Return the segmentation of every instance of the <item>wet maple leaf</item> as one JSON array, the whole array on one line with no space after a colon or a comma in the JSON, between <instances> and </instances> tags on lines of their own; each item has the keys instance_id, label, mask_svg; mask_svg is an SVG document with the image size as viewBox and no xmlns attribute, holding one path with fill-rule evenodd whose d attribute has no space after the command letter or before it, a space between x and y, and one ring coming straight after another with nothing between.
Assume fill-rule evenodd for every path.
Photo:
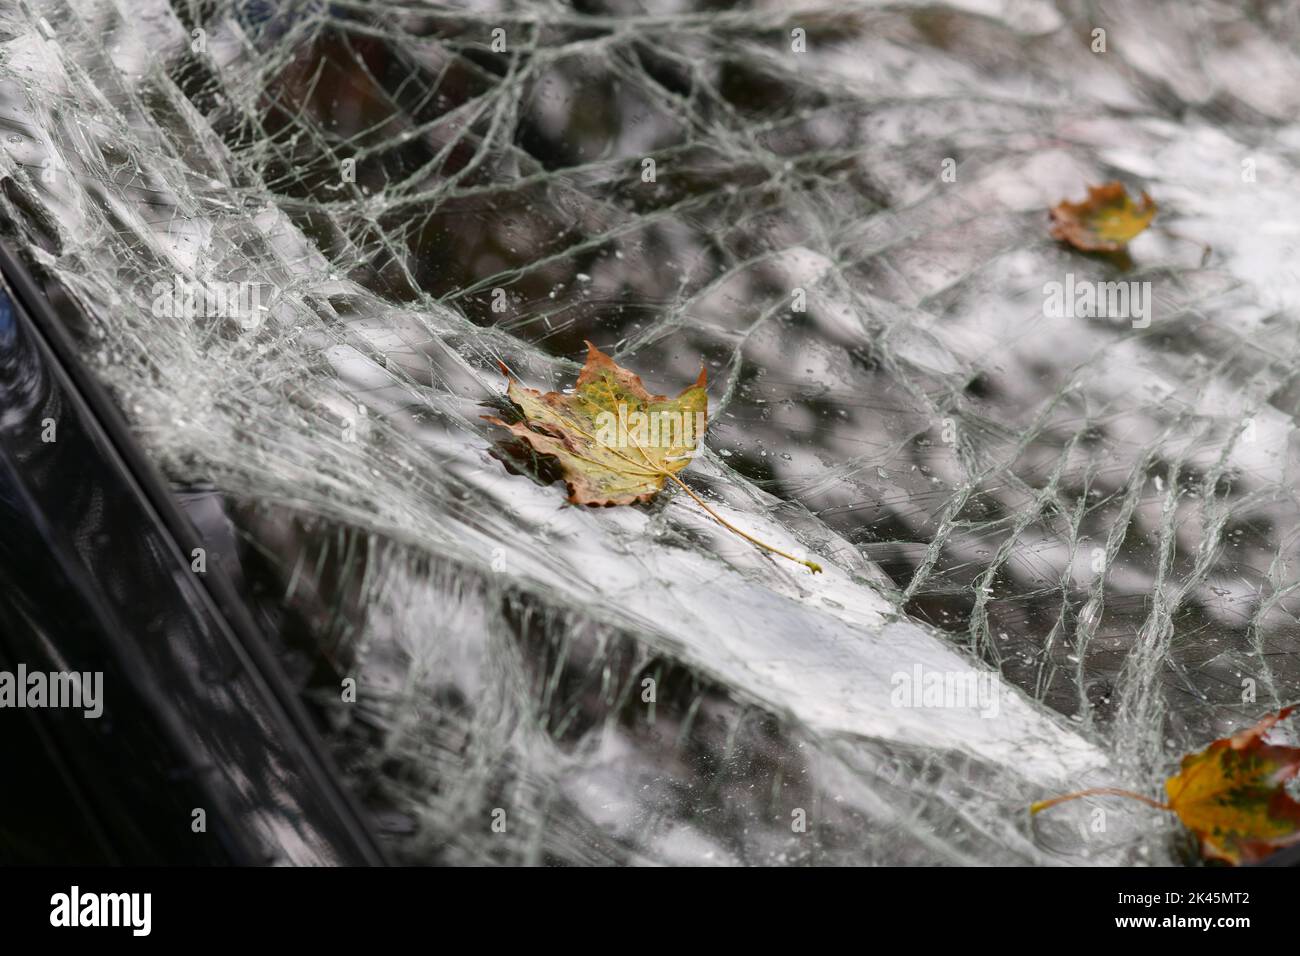
<instances>
[{"instance_id":1,"label":"wet maple leaf","mask_svg":"<svg viewBox=\"0 0 1300 956\"><path fill-rule=\"evenodd\" d=\"M541 392L523 386L502 367L508 378L507 396L523 412L523 420L510 425L494 417L487 420L507 428L542 454L553 456L560 463L572 503L587 505L617 505L649 500L662 489L668 476L686 468L702 439L707 413L706 371L702 369L697 380L674 398L648 393L638 376L621 367L589 341L586 362L571 393Z\"/></svg>"},{"instance_id":2,"label":"wet maple leaf","mask_svg":"<svg viewBox=\"0 0 1300 956\"><path fill-rule=\"evenodd\" d=\"M1258 862L1280 848L1300 843L1300 804L1287 789L1300 772L1300 748L1268 742L1269 729L1292 714L1294 708L1288 707L1235 735L1213 741L1205 750L1184 756L1178 773L1166 779L1167 804L1141 794L1115 788L1094 788L1035 803L1031 808L1032 815L1063 802L1086 796L1112 795L1128 797L1177 814L1182 823L1199 837L1201 856L1234 864Z\"/></svg>"},{"instance_id":3,"label":"wet maple leaf","mask_svg":"<svg viewBox=\"0 0 1300 956\"><path fill-rule=\"evenodd\" d=\"M540 453L557 459L569 491L569 502L586 505L622 505L651 500L669 480L675 483L718 523L761 548L820 572L820 565L764 543L727 521L677 477L702 445L707 419L706 371L702 369L696 381L674 398L649 393L637 375L622 367L588 341L588 356L572 392L541 392L521 385L502 364L508 380L507 395L522 413L522 419L512 424L486 415L487 420L507 429Z\"/></svg>"},{"instance_id":4,"label":"wet maple leaf","mask_svg":"<svg viewBox=\"0 0 1300 956\"><path fill-rule=\"evenodd\" d=\"M1063 201L1050 210L1052 236L1083 251L1102 252L1118 252L1123 250L1131 240L1147 228L1157 211L1156 203L1144 192L1139 203L1132 201L1121 182L1113 181L1102 185L1089 187L1087 199L1079 204Z\"/></svg>"},{"instance_id":5,"label":"wet maple leaf","mask_svg":"<svg viewBox=\"0 0 1300 956\"><path fill-rule=\"evenodd\" d=\"M1268 743L1266 737L1269 730L1293 711L1287 708L1232 736L1215 741L1201 752L1184 756L1179 773L1168 778L1165 785L1169 806L1200 839L1202 856L1234 863L1258 861L1281 847L1300 842L1300 804L1287 791L1286 784L1300 772L1300 748Z\"/></svg>"}]
</instances>

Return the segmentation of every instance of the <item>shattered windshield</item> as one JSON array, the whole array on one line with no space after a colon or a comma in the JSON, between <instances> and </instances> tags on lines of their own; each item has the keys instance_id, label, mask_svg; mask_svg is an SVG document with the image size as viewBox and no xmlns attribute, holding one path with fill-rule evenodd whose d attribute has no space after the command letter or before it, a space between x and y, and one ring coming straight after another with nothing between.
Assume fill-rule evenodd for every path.
<instances>
[{"instance_id":1,"label":"shattered windshield","mask_svg":"<svg viewBox=\"0 0 1300 956\"><path fill-rule=\"evenodd\" d=\"M480 2L452 4L234 0L26 0L0 9L0 205L22 253L55 279L86 318L78 345L206 537L210 561L232 576L323 729L334 758L396 859L410 863L1053 864L1190 862L1196 853L1171 817L1132 801L1080 801L1031 819L1031 802L1083 788L1118 787L1158 796L1179 758L1300 698L1296 437L1300 340L1300 9L1293 4L964 0L948 3ZM507 383L572 397L590 342L657 396L677 396L705 372L707 431L685 468L648 499L603 508L571 504L554 459L489 419L513 422ZM1115 180L1159 209L1121 251L1084 251L1053 235L1048 209Z\"/></svg>"}]
</instances>

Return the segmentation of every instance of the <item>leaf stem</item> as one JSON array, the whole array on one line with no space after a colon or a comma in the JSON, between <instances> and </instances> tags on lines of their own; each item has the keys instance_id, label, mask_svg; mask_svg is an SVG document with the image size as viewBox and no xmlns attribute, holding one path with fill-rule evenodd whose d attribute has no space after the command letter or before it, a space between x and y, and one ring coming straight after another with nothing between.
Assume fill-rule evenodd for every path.
<instances>
[{"instance_id":1,"label":"leaf stem","mask_svg":"<svg viewBox=\"0 0 1300 956\"><path fill-rule=\"evenodd\" d=\"M671 471L657 465L633 435L629 434L629 438L645 462L650 472L670 479L680 487L719 524L753 544L772 553L809 568L814 574L822 572L822 567L815 562L797 557L757 539L724 519ZM599 444L598 440L570 419L566 419L566 424L581 435L594 443ZM638 469L642 467L636 461L614 448L602 445L608 451ZM574 457L589 460L575 454Z\"/></svg>"},{"instance_id":2,"label":"leaf stem","mask_svg":"<svg viewBox=\"0 0 1300 956\"><path fill-rule=\"evenodd\" d=\"M1103 795L1120 796L1133 799L1158 809L1172 811L1173 807L1136 792L1118 788L1094 788L1078 791L1031 804L1030 811L1032 815L1065 802L1089 796L1099 796Z\"/></svg>"},{"instance_id":3,"label":"leaf stem","mask_svg":"<svg viewBox=\"0 0 1300 956\"><path fill-rule=\"evenodd\" d=\"M735 526L723 518L673 473L664 471L664 474L678 485L717 522L731 531L761 548L807 567L814 573L821 573L822 569L820 565L813 561L801 559L768 544L756 538Z\"/></svg>"},{"instance_id":4,"label":"leaf stem","mask_svg":"<svg viewBox=\"0 0 1300 956\"><path fill-rule=\"evenodd\" d=\"M689 486L672 472L655 464L634 434L629 434L632 445L646 462L646 467L655 473L673 481L701 507L713 519L729 531L762 548L809 569L815 575L822 574L822 566L814 561L798 558L755 537L749 533L742 531L705 503L705 500L690 490ZM616 449L607 449L634 467L638 467L636 462ZM579 427L576 431L592 441L596 441Z\"/></svg>"}]
</instances>

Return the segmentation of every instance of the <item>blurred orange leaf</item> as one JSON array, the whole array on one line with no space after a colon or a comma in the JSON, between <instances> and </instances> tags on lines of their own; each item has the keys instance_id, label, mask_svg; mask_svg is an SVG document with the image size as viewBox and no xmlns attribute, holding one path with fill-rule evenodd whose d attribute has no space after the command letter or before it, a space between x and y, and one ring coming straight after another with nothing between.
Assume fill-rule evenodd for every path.
<instances>
[{"instance_id":1,"label":"blurred orange leaf","mask_svg":"<svg viewBox=\"0 0 1300 956\"><path fill-rule=\"evenodd\" d=\"M1083 251L1106 252L1121 252L1131 240L1147 228L1157 211L1156 203L1144 192L1139 203L1133 202L1121 182L1113 181L1103 185L1089 187L1088 198L1079 204L1063 201L1050 210L1052 236Z\"/></svg>"}]
</instances>

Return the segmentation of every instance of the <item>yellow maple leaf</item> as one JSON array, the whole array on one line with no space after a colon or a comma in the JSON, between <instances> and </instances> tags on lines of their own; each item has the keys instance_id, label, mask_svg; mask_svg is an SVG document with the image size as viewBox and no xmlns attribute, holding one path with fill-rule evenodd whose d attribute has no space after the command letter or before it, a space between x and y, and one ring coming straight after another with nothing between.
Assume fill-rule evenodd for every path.
<instances>
[{"instance_id":1,"label":"yellow maple leaf","mask_svg":"<svg viewBox=\"0 0 1300 956\"><path fill-rule=\"evenodd\" d=\"M648 393L639 377L620 366L588 341L588 356L572 393L543 392L523 386L510 375L506 396L523 412L523 420L510 425L494 417L488 420L507 428L541 453L555 457L560 462L573 504L616 505L648 500L663 488L666 478L686 467L702 441L707 419L706 371L702 369L696 382L674 398Z\"/></svg>"},{"instance_id":2,"label":"yellow maple leaf","mask_svg":"<svg viewBox=\"0 0 1300 956\"><path fill-rule=\"evenodd\" d=\"M759 547L820 573L820 565L766 544L727 521L677 477L701 446L707 424L706 371L674 398L649 393L637 375L619 365L588 341L588 357L571 393L543 392L523 386L501 366L508 379L507 396L521 412L521 419L511 424L493 416L486 419L507 429L542 454L555 458L560 466L573 504L612 506L648 501L671 480L721 525Z\"/></svg>"}]
</instances>

